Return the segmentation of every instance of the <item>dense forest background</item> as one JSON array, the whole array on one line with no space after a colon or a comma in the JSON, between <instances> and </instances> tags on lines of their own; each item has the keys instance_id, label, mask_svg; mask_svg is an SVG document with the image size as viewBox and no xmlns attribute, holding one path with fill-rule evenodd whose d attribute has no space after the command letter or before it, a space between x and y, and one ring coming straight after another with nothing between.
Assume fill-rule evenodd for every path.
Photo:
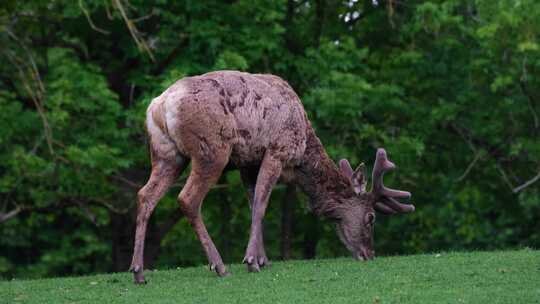
<instances>
[{"instance_id":1,"label":"dense forest background","mask_svg":"<svg viewBox=\"0 0 540 304\"><path fill-rule=\"evenodd\" d=\"M411 214L377 218L375 240L377 255L404 254L445 250L486 250L540 245L540 2L535 0L342 0L212 0L53 0L2 0L0 10L0 277L39 277L127 270L132 258L136 192L147 180L150 164L143 122L145 110L151 99L181 77L223 69L276 74L286 79L299 94L322 142L333 159L349 158L354 166L362 161L371 166L377 147L385 147L400 169L386 177L386 183L412 192L417 211ZM290 185L280 185L274 190L265 221L265 239L270 259L331 257L349 254L336 236L332 223L314 217L307 208L306 197ZM203 264L207 262L194 233L180 212L175 199L185 179L184 175L157 207L149 224L145 266L163 268ZM226 263L240 263L247 243L250 222L247 198L237 172L226 173L207 198L202 208L207 226Z\"/></svg>"}]
</instances>

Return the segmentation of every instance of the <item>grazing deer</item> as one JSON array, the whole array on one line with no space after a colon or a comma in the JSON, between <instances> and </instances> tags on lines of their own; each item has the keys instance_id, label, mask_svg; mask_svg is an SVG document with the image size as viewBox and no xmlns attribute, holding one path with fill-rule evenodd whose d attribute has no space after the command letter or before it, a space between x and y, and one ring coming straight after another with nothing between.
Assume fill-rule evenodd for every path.
<instances>
[{"instance_id":1,"label":"grazing deer","mask_svg":"<svg viewBox=\"0 0 540 304\"><path fill-rule=\"evenodd\" d=\"M290 86L278 76L228 71L217 71L198 76L181 79L152 101L147 110L146 124L150 145L152 169L148 182L138 193L138 209L133 260L131 266L135 283L144 283L143 268L143 255L145 234L148 220L157 203L191 161L192 167L189 177L178 198L181 209L194 229L206 253L211 269L221 276L226 276L228 272L203 222L201 215L202 202L212 185L217 181L225 167L229 164L240 170L241 178L248 192L252 221L249 240L244 259L249 271L257 271L269 263L263 244L262 222L273 186L282 175L291 178L309 196L311 209L318 215L336 220L339 237L358 260L369 260L374 257L373 244L373 227L375 220L375 210L387 214L414 211L414 206L400 203L394 198L409 198L411 193L386 188L383 184L383 173L395 167L388 159L384 149L378 149L372 176L372 191L366 192L367 178L362 164L354 172L347 160L341 160L338 168L328 156L310 124L299 98Z\"/></svg>"}]
</instances>

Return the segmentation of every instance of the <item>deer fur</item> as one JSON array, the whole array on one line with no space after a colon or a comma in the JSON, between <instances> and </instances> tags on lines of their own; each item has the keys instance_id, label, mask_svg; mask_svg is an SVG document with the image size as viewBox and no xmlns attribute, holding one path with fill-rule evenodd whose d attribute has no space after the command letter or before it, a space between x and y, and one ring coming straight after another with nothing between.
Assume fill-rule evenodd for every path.
<instances>
[{"instance_id":1,"label":"deer fur","mask_svg":"<svg viewBox=\"0 0 540 304\"><path fill-rule=\"evenodd\" d=\"M152 166L151 174L147 184L138 192L138 212L133 261L131 267L136 283L143 283L143 254L145 233L148 220L158 201L191 161L192 168L186 183L178 197L180 207L195 231L206 253L211 269L221 276L228 274L220 255L206 229L201 216L201 207L203 200L210 188L218 179L227 165L238 168L243 182L247 190L252 214L252 222L249 241L244 259L249 271L258 271L269 263L263 246L262 222L272 189L281 176L288 176L309 196L312 210L317 214L337 220L338 233L345 244L358 259L372 259L374 254L372 246L375 200L380 200L379 196L355 190L357 184L365 182L365 174L354 173L347 163L340 163L341 169L329 158L309 121L298 96L286 82L277 76L229 71L217 71L198 76L184 78L178 81L150 103L146 116L146 126L149 138ZM378 210L388 213L399 212L400 203L393 208L383 204Z\"/></svg>"}]
</instances>

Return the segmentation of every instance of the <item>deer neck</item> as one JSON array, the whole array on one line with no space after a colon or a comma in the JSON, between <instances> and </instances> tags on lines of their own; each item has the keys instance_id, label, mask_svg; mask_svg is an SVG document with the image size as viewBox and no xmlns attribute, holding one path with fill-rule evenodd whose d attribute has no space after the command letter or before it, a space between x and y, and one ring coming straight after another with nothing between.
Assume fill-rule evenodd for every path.
<instances>
[{"instance_id":1,"label":"deer neck","mask_svg":"<svg viewBox=\"0 0 540 304\"><path fill-rule=\"evenodd\" d=\"M319 139L315 134L312 128L308 127L307 141L306 148L303 159L296 171L296 182L308 196L310 200L310 207L316 214L331 217L336 208L346 199L353 197L354 193L348 180L341 173L336 165L328 155Z\"/></svg>"}]
</instances>

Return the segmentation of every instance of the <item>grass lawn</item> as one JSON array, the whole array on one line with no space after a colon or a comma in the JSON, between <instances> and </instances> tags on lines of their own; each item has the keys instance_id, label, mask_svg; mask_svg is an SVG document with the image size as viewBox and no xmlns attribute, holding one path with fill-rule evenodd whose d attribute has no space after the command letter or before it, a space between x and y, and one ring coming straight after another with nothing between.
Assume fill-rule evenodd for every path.
<instances>
[{"instance_id":1,"label":"grass lawn","mask_svg":"<svg viewBox=\"0 0 540 304\"><path fill-rule=\"evenodd\" d=\"M146 271L147 285L135 286L130 273L52 279L0 281L0 303L224 303L464 303L540 303L540 251L526 249L518 251L450 253L408 256L383 257L367 263L355 261L349 258L304 261L274 262L272 266L257 274L247 273L243 264L228 266L234 275L220 279L204 267L197 267L172 270Z\"/></svg>"}]
</instances>

